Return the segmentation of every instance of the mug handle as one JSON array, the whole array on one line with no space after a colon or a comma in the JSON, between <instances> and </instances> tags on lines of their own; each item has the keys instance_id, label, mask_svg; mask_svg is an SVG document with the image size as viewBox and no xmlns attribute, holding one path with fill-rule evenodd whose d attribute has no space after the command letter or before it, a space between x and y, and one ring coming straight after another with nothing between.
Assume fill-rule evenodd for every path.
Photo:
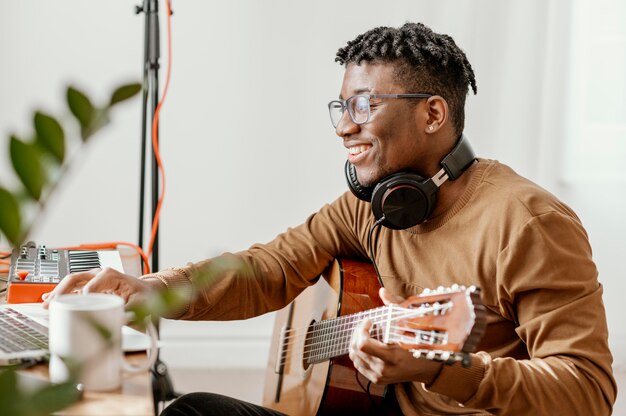
<instances>
[{"instance_id":1,"label":"mug handle","mask_svg":"<svg viewBox=\"0 0 626 416\"><path fill-rule=\"evenodd\" d=\"M146 331L150 339L150 347L147 359L144 363L140 364L132 364L128 362L125 358L122 358L122 369L124 372L133 373L143 372L149 370L153 366L156 361L158 355L158 351L157 342L158 337L156 329L150 317L146 317L147 322Z\"/></svg>"}]
</instances>

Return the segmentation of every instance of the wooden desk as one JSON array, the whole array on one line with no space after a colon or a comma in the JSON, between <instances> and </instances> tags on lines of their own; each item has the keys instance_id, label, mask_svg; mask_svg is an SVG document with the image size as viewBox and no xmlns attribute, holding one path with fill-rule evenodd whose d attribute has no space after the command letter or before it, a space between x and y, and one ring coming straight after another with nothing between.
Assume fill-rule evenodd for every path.
<instances>
[{"instance_id":1,"label":"wooden desk","mask_svg":"<svg viewBox=\"0 0 626 416\"><path fill-rule=\"evenodd\" d=\"M85 392L81 401L56 414L61 415L77 415L84 416L111 415L154 416L153 398L150 373L146 372L138 374L124 375L122 385L119 389L107 392ZM125 272L136 276L140 274L139 256L132 251L123 250L120 246L120 252ZM48 379L48 364L39 364L33 367L23 371L41 378ZM129 361L140 362L145 359L145 353L126 354ZM2 304L7 300L3 294L0 298Z\"/></svg>"},{"instance_id":2,"label":"wooden desk","mask_svg":"<svg viewBox=\"0 0 626 416\"><path fill-rule=\"evenodd\" d=\"M125 375L120 388L116 390L105 392L85 392L81 400L63 411L55 413L55 415L77 415L84 416L111 415L154 416L154 410L152 396L152 391L149 372L139 374ZM48 379L48 364L39 364L33 367L23 371L44 379ZM144 353L127 354L126 358L130 361L140 362L146 359Z\"/></svg>"}]
</instances>

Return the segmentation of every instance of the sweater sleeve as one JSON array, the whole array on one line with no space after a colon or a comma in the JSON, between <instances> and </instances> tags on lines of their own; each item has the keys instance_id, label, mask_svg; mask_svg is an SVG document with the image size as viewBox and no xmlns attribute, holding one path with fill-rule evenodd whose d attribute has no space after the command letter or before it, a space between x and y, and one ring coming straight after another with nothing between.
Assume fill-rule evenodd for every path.
<instances>
[{"instance_id":1,"label":"sweater sleeve","mask_svg":"<svg viewBox=\"0 0 626 416\"><path fill-rule=\"evenodd\" d=\"M346 194L333 203L325 206L318 212L312 215L302 224L283 233L267 244L255 244L247 250L234 254L230 253L211 259L147 276L160 279L168 288L190 286L192 290L186 305L177 311L172 318L191 320L232 320L249 318L284 307L307 287L315 283L320 275L335 257L365 257L361 242L363 231L354 226L356 222L365 223L370 213L352 195Z\"/></svg>"},{"instance_id":2,"label":"sweater sleeve","mask_svg":"<svg viewBox=\"0 0 626 416\"><path fill-rule=\"evenodd\" d=\"M495 414L533 415L542 414L592 415L609 415L616 396L616 387L611 368L612 358L608 345L608 331L602 297L602 287L597 278L597 270L591 258L591 251L586 234L576 217L560 212L550 212L531 218L500 253L497 260L496 280L500 314L516 324L516 333L525 344L530 358L521 360L508 357L493 357L484 352L474 354L472 368L464 369L457 365L446 368L429 387L430 391L444 394L455 399L468 408L485 409Z\"/></svg>"}]
</instances>

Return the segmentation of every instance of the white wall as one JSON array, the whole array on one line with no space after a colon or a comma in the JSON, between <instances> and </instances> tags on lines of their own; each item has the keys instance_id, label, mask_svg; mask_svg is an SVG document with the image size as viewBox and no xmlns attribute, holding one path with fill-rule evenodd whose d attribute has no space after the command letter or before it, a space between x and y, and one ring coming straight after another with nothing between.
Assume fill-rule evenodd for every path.
<instances>
[{"instance_id":1,"label":"white wall","mask_svg":"<svg viewBox=\"0 0 626 416\"><path fill-rule=\"evenodd\" d=\"M345 190L342 168L346 153L330 125L325 103L338 95L343 70L334 60L334 52L357 34L377 25L400 25L406 21L422 21L437 31L451 34L467 53L477 75L479 94L468 98L467 132L480 156L501 160L555 192L578 211L589 232L601 276L616 355L623 362L626 332L619 320L624 313L620 256L626 246L624 183L566 184L559 182L557 156L565 138L563 103L566 96L569 6L567 1L397 1L384 4L378 1L210 1L174 1L173 32L173 70L169 95L161 116L162 151L168 186L161 227L161 267L177 266L223 252L243 249L255 242L264 242L302 220ZM13 131L28 137L32 109L41 107L54 114L64 114L63 86L72 82L102 100L116 83L142 78L143 17L133 15L134 2L69 0L60 1L24 0L4 3L0 21L0 134L5 137ZM137 241L140 101L123 104L114 115L113 126L98 136L82 153L70 176L49 205L33 237L42 244L61 245L114 240ZM231 366L264 367L272 324L271 315L248 322L164 324L163 334L168 343L162 356L173 366ZM6 145L0 146L0 183L11 181Z\"/></svg>"}]
</instances>

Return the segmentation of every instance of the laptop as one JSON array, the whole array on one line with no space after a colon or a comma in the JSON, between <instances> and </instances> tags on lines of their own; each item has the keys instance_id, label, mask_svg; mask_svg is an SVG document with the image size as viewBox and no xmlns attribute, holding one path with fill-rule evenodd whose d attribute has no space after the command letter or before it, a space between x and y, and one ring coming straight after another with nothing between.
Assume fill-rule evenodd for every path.
<instances>
[{"instance_id":1,"label":"laptop","mask_svg":"<svg viewBox=\"0 0 626 416\"><path fill-rule=\"evenodd\" d=\"M0 365L9 365L18 364L27 361L42 361L48 355L48 329L45 324L30 317L24 313L23 308L15 308L19 305L0 305Z\"/></svg>"},{"instance_id":2,"label":"laptop","mask_svg":"<svg viewBox=\"0 0 626 416\"><path fill-rule=\"evenodd\" d=\"M14 365L25 363L46 361L48 357L48 310L44 309L41 303L24 303L20 304L0 304L0 366ZM145 334L125 325L122 329L122 349L126 352L143 351L150 349L150 338Z\"/></svg>"}]
</instances>

